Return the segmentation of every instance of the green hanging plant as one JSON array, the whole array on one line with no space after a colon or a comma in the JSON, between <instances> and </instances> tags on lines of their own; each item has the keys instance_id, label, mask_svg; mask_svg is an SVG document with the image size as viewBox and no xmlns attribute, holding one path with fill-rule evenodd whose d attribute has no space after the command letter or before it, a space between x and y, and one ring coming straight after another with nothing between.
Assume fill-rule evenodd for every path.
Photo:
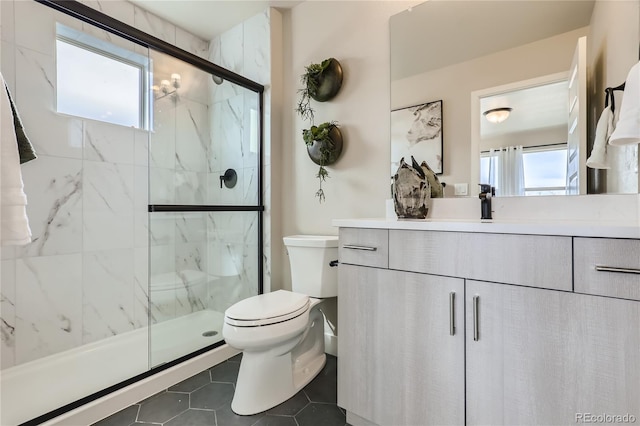
<instances>
[{"instance_id":1,"label":"green hanging plant","mask_svg":"<svg viewBox=\"0 0 640 426\"><path fill-rule=\"evenodd\" d=\"M298 90L300 97L295 110L303 120L308 121L312 127L303 130L303 139L307 147L308 154L314 162L320 166L316 176L319 180L319 190L315 193L321 203L325 200L322 184L330 176L325 166L335 162L342 151L342 136L335 121L322 123L318 126L314 126L314 110L311 104L312 99L319 102L324 102L334 97L339 90L342 82L342 70L338 61L330 57L319 64L311 64L305 67L305 73L301 75L302 88Z\"/></svg>"},{"instance_id":2,"label":"green hanging plant","mask_svg":"<svg viewBox=\"0 0 640 426\"><path fill-rule=\"evenodd\" d=\"M316 97L321 84L322 73L328 68L331 63L332 57L323 61L319 64L311 64L305 67L305 73L301 75L302 88L297 91L301 95L296 110L303 120L307 120L313 123L314 115L314 111L310 104L311 99Z\"/></svg>"},{"instance_id":3,"label":"green hanging plant","mask_svg":"<svg viewBox=\"0 0 640 426\"><path fill-rule=\"evenodd\" d=\"M303 129L303 138L310 156L313 161L320 166L316 176L319 180L319 190L315 193L321 203L325 198L322 184L330 176L325 166L334 163L337 159L341 152L342 146L342 136L336 121L322 123L318 126L311 126L311 129Z\"/></svg>"}]
</instances>

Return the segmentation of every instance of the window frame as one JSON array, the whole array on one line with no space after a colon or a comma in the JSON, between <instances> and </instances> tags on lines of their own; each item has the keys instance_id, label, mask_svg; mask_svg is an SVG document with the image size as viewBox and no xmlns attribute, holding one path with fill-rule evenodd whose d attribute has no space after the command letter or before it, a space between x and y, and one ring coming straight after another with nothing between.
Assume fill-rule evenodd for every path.
<instances>
[{"instance_id":1,"label":"window frame","mask_svg":"<svg viewBox=\"0 0 640 426\"><path fill-rule=\"evenodd\" d=\"M150 59L141 54L98 38L82 31L71 28L57 22L56 29L56 43L59 41L114 61L128 65L139 70L139 82L138 86L139 94L139 117L138 124L135 128L141 130L151 130L151 115L152 107L150 91L150 85L152 80ZM120 126L127 127L121 124L106 120L102 120L95 118L80 116L76 117L98 121ZM75 116L58 110L58 98L57 81L56 83L56 112ZM128 58L117 52L128 52ZM59 56L56 47L56 68ZM82 41L77 39L82 37Z\"/></svg>"}]
</instances>

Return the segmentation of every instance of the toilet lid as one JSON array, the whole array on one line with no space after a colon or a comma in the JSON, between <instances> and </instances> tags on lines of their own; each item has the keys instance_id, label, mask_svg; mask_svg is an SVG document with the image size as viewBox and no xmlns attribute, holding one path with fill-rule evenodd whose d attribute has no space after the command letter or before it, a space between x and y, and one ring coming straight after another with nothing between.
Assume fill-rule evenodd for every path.
<instances>
[{"instance_id":1,"label":"toilet lid","mask_svg":"<svg viewBox=\"0 0 640 426\"><path fill-rule=\"evenodd\" d=\"M246 326L256 326L270 324L289 319L299 315L308 309L309 303L309 296L284 290L279 290L274 292L257 295L241 301L228 308L225 313L226 318L233 320L234 325L242 325L236 321L246 321Z\"/></svg>"}]
</instances>

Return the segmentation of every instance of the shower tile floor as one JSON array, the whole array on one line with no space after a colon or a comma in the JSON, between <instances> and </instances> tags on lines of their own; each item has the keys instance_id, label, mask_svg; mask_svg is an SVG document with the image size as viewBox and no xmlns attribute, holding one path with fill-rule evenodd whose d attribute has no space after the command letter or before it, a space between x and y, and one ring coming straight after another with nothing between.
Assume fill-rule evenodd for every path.
<instances>
[{"instance_id":1,"label":"shower tile floor","mask_svg":"<svg viewBox=\"0 0 640 426\"><path fill-rule=\"evenodd\" d=\"M169 426L340 426L346 425L345 412L336 405L337 395L337 358L328 354L326 365L316 378L292 398L265 412L250 416L239 416L233 413L230 407L242 355L238 355L196 375L138 403L127 408L93 425L100 426L156 425Z\"/></svg>"}]
</instances>

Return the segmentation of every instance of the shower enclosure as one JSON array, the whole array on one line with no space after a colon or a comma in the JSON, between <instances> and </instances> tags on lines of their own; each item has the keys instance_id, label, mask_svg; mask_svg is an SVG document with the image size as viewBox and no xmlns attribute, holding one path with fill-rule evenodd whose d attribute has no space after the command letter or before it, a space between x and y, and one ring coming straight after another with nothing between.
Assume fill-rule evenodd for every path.
<instances>
[{"instance_id":1,"label":"shower enclosure","mask_svg":"<svg viewBox=\"0 0 640 426\"><path fill-rule=\"evenodd\" d=\"M218 53L203 41L127 2L108 2L111 14L130 22L123 23L75 1L1 1L2 34L1 69L39 158L22 167L33 241L24 247L2 247L1 254L2 418L0 424L36 424L223 344L221 331L224 310L236 301L262 292L262 120L263 86L209 62ZM200 57L135 28L172 28ZM89 72L91 65L104 64Z\"/></svg>"},{"instance_id":2,"label":"shower enclosure","mask_svg":"<svg viewBox=\"0 0 640 426\"><path fill-rule=\"evenodd\" d=\"M220 340L224 310L235 302L258 293L261 267L260 244L261 215L259 150L260 120L260 97L258 93L218 78L185 62L154 50L150 50L150 61L153 65L153 86L157 87L153 95L153 128L149 140L149 258L150 358L151 366L156 366Z\"/></svg>"}]
</instances>

